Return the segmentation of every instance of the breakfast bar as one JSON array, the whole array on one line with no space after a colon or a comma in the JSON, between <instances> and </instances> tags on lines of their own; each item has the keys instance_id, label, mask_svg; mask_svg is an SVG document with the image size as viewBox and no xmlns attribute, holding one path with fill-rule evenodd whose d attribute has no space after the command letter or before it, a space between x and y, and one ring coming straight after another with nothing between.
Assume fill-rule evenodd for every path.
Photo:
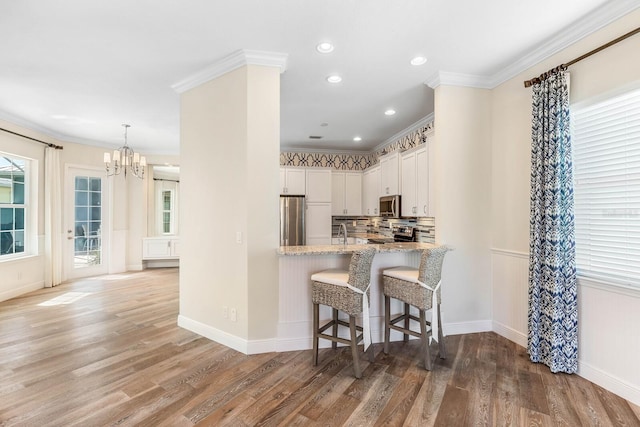
<instances>
[{"instance_id":1,"label":"breakfast bar","mask_svg":"<svg viewBox=\"0 0 640 427\"><path fill-rule=\"evenodd\" d=\"M312 326L311 275L319 271L332 268L348 269L351 254L355 251L373 247L377 250L372 264L371 283L370 316L373 343L383 342L384 303L381 286L383 270L390 267L405 265L418 267L422 250L437 247L433 244L427 243L406 242L401 243L350 245L282 246L277 251L279 258L279 296L278 351L312 349ZM321 321L330 318L331 314L329 307L321 307L320 316ZM402 305L396 301L392 308L392 313L399 312ZM391 341L402 339L402 335L393 331Z\"/></svg>"}]
</instances>

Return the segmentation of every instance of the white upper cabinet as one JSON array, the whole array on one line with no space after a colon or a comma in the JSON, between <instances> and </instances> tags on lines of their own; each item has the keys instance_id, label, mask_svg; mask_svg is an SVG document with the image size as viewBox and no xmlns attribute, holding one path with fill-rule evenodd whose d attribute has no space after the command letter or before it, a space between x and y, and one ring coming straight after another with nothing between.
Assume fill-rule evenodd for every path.
<instances>
[{"instance_id":1,"label":"white upper cabinet","mask_svg":"<svg viewBox=\"0 0 640 427\"><path fill-rule=\"evenodd\" d=\"M330 203L332 200L332 173L330 169L306 169L306 197L307 203Z\"/></svg>"},{"instance_id":2,"label":"white upper cabinet","mask_svg":"<svg viewBox=\"0 0 640 427\"><path fill-rule=\"evenodd\" d=\"M380 157L379 161L380 163L380 196L393 195L400 194L399 181L399 154L397 151L390 154Z\"/></svg>"},{"instance_id":3,"label":"white upper cabinet","mask_svg":"<svg viewBox=\"0 0 640 427\"><path fill-rule=\"evenodd\" d=\"M434 145L433 135L427 135L427 140L425 144L416 149L409 152L403 153L401 163L401 183L402 189L401 210L402 216L433 217L434 213L433 169L432 162L433 157L430 153Z\"/></svg>"},{"instance_id":4,"label":"white upper cabinet","mask_svg":"<svg viewBox=\"0 0 640 427\"><path fill-rule=\"evenodd\" d=\"M298 168L280 167L280 192L284 195L305 195L306 187L306 171L302 168Z\"/></svg>"},{"instance_id":5,"label":"white upper cabinet","mask_svg":"<svg viewBox=\"0 0 640 427\"><path fill-rule=\"evenodd\" d=\"M356 216L362 214L362 174L358 172L334 172L332 174L332 193L331 191L332 214L337 216L342 215Z\"/></svg>"},{"instance_id":6,"label":"white upper cabinet","mask_svg":"<svg viewBox=\"0 0 640 427\"><path fill-rule=\"evenodd\" d=\"M427 147L426 147L416 152L416 216L431 216L430 196L431 192L431 181L430 179L431 169L429 165L429 155Z\"/></svg>"},{"instance_id":7,"label":"white upper cabinet","mask_svg":"<svg viewBox=\"0 0 640 427\"><path fill-rule=\"evenodd\" d=\"M378 216L380 191L380 168L377 166L368 169L363 174L363 214L369 216Z\"/></svg>"},{"instance_id":8,"label":"white upper cabinet","mask_svg":"<svg viewBox=\"0 0 640 427\"><path fill-rule=\"evenodd\" d=\"M416 162L416 150L408 153L403 153L401 160L401 183L402 187L401 200L401 212L402 216L417 216L418 209L417 206L417 187L418 185L416 172L418 168Z\"/></svg>"}]
</instances>

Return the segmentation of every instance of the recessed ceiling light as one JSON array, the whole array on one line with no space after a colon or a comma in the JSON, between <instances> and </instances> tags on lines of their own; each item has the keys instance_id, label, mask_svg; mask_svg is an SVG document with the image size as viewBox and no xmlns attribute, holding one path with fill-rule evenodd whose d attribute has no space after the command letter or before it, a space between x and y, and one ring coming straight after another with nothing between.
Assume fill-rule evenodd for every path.
<instances>
[{"instance_id":1,"label":"recessed ceiling light","mask_svg":"<svg viewBox=\"0 0 640 427\"><path fill-rule=\"evenodd\" d=\"M316 50L321 53L329 53L333 51L334 49L334 45L329 42L321 42L316 46Z\"/></svg>"},{"instance_id":2,"label":"recessed ceiling light","mask_svg":"<svg viewBox=\"0 0 640 427\"><path fill-rule=\"evenodd\" d=\"M388 116L392 116L392 115L396 114L396 111L392 109L389 109L385 111L384 114Z\"/></svg>"},{"instance_id":3,"label":"recessed ceiling light","mask_svg":"<svg viewBox=\"0 0 640 427\"><path fill-rule=\"evenodd\" d=\"M362 141L362 138L358 136L354 137L353 140L354 142L358 142Z\"/></svg>"},{"instance_id":4,"label":"recessed ceiling light","mask_svg":"<svg viewBox=\"0 0 640 427\"><path fill-rule=\"evenodd\" d=\"M311 135L310 134L309 139L322 139L323 137L324 136L315 135Z\"/></svg>"},{"instance_id":5,"label":"recessed ceiling light","mask_svg":"<svg viewBox=\"0 0 640 427\"><path fill-rule=\"evenodd\" d=\"M423 56L417 56L410 60L412 66L413 65L416 66L425 64L427 62L427 58Z\"/></svg>"},{"instance_id":6,"label":"recessed ceiling light","mask_svg":"<svg viewBox=\"0 0 640 427\"><path fill-rule=\"evenodd\" d=\"M320 124L321 127L325 127L328 126L328 123L324 122Z\"/></svg>"},{"instance_id":7,"label":"recessed ceiling light","mask_svg":"<svg viewBox=\"0 0 640 427\"><path fill-rule=\"evenodd\" d=\"M338 75L331 75L327 77L327 81L331 83L338 83L342 81L342 78Z\"/></svg>"}]
</instances>

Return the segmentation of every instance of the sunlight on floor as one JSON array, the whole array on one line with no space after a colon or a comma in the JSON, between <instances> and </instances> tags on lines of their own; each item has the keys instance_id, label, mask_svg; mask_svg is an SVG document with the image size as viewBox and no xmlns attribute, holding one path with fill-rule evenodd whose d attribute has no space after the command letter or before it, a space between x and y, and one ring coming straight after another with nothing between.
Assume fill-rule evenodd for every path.
<instances>
[{"instance_id":1,"label":"sunlight on floor","mask_svg":"<svg viewBox=\"0 0 640 427\"><path fill-rule=\"evenodd\" d=\"M77 301L82 298L91 294L86 292L75 292L71 291L48 300L37 305L40 306L48 306L67 305Z\"/></svg>"}]
</instances>

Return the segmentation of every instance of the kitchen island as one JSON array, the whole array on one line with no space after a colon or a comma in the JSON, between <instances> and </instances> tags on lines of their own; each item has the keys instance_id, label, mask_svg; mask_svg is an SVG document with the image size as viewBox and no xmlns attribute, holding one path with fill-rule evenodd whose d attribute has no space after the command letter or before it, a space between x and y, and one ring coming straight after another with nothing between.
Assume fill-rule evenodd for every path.
<instances>
[{"instance_id":1,"label":"kitchen island","mask_svg":"<svg viewBox=\"0 0 640 427\"><path fill-rule=\"evenodd\" d=\"M355 251L373 247L377 250L372 265L370 312L372 339L374 343L383 342L384 300L382 293L382 270L391 267L405 265L418 267L422 250L437 247L433 243L390 243L386 244L295 246L280 247L277 251L279 258L279 314L277 351L312 349L312 324L311 275L322 270L333 268L348 269L351 254ZM321 305L320 316L321 323L331 318L330 308ZM391 314L400 312L402 308L401 302L392 301ZM391 340L401 340L403 335L392 330ZM331 345L327 340L319 340L321 348Z\"/></svg>"}]
</instances>

